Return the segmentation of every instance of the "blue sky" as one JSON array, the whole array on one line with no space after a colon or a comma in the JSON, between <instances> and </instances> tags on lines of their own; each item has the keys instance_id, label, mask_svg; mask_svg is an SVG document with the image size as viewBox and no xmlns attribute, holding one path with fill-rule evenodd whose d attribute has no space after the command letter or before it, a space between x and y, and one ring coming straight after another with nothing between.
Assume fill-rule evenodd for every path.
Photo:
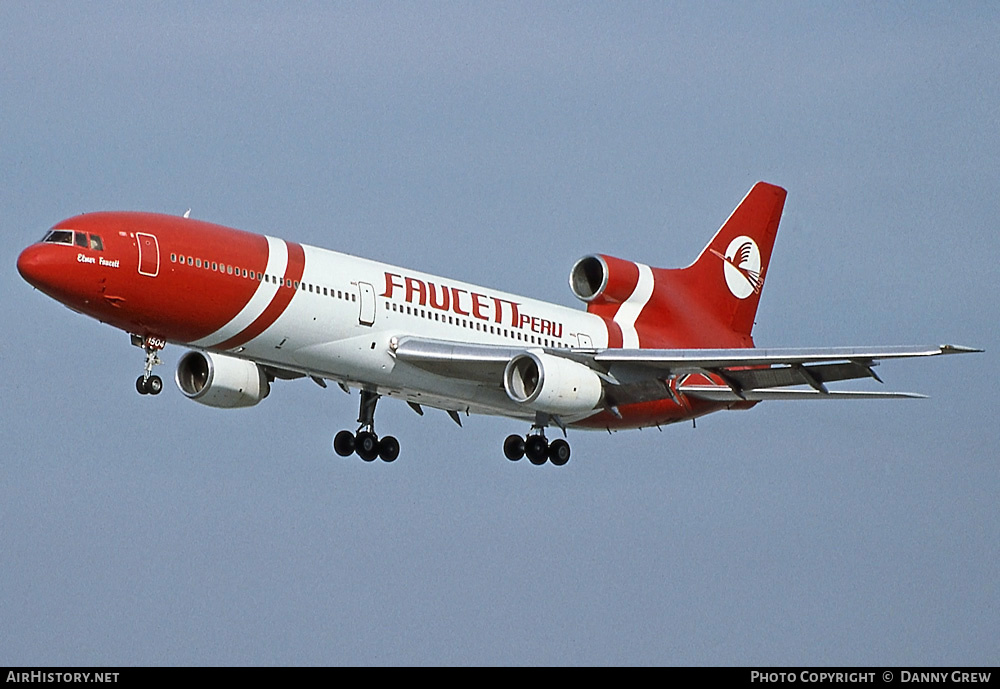
<instances>
[{"instance_id":1,"label":"blue sky","mask_svg":"<svg viewBox=\"0 0 1000 689\"><path fill-rule=\"evenodd\" d=\"M1000 90L1000 13L991 3L579 3L4 3L0 7L0 222L3 228L0 430L0 619L0 664L863 664L885 665L997 664L1000 623L996 369ZM561 469L505 461L500 444L520 423L474 416L460 429L442 412L418 417L397 401L379 405L379 430L399 437L403 454L392 466L333 456L329 440L356 419L358 398L300 381L279 384L258 408L231 412L193 405L170 384L157 399L134 394L143 359L125 335L67 310L29 287L14 270L17 253L60 219L88 210L133 209L175 213L314 244L571 305L567 273L578 257L597 251L669 268L688 264L757 179L783 185L789 194L754 333L758 346L960 343L988 350L975 356L883 364L886 387L930 394L924 401L768 404L658 431L570 434L574 459ZM183 351L169 347L161 373L167 379Z\"/></svg>"}]
</instances>

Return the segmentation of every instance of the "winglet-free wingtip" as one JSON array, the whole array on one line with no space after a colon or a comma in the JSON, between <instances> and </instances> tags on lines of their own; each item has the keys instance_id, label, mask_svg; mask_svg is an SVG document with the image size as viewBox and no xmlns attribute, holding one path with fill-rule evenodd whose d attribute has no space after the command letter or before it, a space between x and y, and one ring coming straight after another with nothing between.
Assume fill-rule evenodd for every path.
<instances>
[{"instance_id":1,"label":"winglet-free wingtip","mask_svg":"<svg viewBox=\"0 0 1000 689\"><path fill-rule=\"evenodd\" d=\"M976 353L981 353L985 351L982 349L964 346L944 344L945 345L940 345L940 350L942 354Z\"/></svg>"}]
</instances>

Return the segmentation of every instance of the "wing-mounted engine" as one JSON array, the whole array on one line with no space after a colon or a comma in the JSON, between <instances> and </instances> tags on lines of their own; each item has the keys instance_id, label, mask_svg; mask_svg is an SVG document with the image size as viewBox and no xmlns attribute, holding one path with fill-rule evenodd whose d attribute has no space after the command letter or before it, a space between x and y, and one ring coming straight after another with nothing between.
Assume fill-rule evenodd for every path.
<instances>
[{"instance_id":1,"label":"wing-mounted engine","mask_svg":"<svg viewBox=\"0 0 1000 689\"><path fill-rule=\"evenodd\" d=\"M603 395L603 383L595 371L580 363L541 352L526 352L511 359L504 370L504 388L512 400L533 410L556 414L577 414L592 411L600 405Z\"/></svg>"},{"instance_id":2,"label":"wing-mounted engine","mask_svg":"<svg viewBox=\"0 0 1000 689\"><path fill-rule=\"evenodd\" d=\"M179 388L187 397L207 406L223 408L234 408L254 406L269 394L270 387L267 375L259 366L252 362L211 352L190 351L182 357L178 364L175 380Z\"/></svg>"},{"instance_id":3,"label":"wing-mounted engine","mask_svg":"<svg viewBox=\"0 0 1000 689\"><path fill-rule=\"evenodd\" d=\"M620 304L626 302L633 293L639 279L639 268L635 262L604 255L588 255L578 260L572 268L569 280L571 289L577 298L591 305Z\"/></svg>"}]
</instances>

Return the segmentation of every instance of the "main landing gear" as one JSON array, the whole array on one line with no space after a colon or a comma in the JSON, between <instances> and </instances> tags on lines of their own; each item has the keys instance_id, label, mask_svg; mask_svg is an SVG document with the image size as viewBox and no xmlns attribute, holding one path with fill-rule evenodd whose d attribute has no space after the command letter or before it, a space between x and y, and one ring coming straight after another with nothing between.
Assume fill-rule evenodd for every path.
<instances>
[{"instance_id":1,"label":"main landing gear","mask_svg":"<svg viewBox=\"0 0 1000 689\"><path fill-rule=\"evenodd\" d=\"M505 456L512 461L517 461L526 456L533 465L539 466L549 461L556 466L564 466L569 460L571 452L568 442L562 439L558 439L548 442L544 434L545 425L540 417L527 436L510 435L505 439L503 447Z\"/></svg>"},{"instance_id":2,"label":"main landing gear","mask_svg":"<svg viewBox=\"0 0 1000 689\"><path fill-rule=\"evenodd\" d=\"M345 457L356 454L367 463L379 458L388 463L395 461L399 455L400 447L398 440L391 436L379 438L374 429L374 414L380 395L373 391L362 389L357 432L342 430L334 436L332 444L336 454ZM525 457L536 467L550 462L555 466L563 466L569 461L571 452L569 443L563 439L547 440L544 433L547 425L553 423L565 431L565 426L557 416L539 413L527 436L509 435L503 445L504 455L513 462ZM419 405L411 405L421 414Z\"/></svg>"},{"instance_id":3,"label":"main landing gear","mask_svg":"<svg viewBox=\"0 0 1000 689\"><path fill-rule=\"evenodd\" d=\"M512 461L517 461L526 456L533 465L539 466L550 460L554 466L564 466L569 460L571 452L568 442L562 439L555 439L550 444L540 432L523 437L516 435L510 435L505 439L503 447L505 456Z\"/></svg>"},{"instance_id":4,"label":"main landing gear","mask_svg":"<svg viewBox=\"0 0 1000 689\"><path fill-rule=\"evenodd\" d=\"M362 390L358 422L359 428L356 434L346 430L338 432L333 439L333 449L339 455L345 457L355 453L364 461L369 462L379 458L388 463L393 461L399 456L400 446L396 438L389 436L379 439L374 430L374 414L376 405L380 396L374 392Z\"/></svg>"},{"instance_id":5,"label":"main landing gear","mask_svg":"<svg viewBox=\"0 0 1000 689\"><path fill-rule=\"evenodd\" d=\"M141 347L146 355L144 370L143 374L136 379L136 391L142 395L157 395L163 390L163 383L160 377L152 374L152 367L162 363L158 356L158 352L165 346L165 341L159 338L148 336L144 338L136 335L132 335L132 344Z\"/></svg>"}]
</instances>

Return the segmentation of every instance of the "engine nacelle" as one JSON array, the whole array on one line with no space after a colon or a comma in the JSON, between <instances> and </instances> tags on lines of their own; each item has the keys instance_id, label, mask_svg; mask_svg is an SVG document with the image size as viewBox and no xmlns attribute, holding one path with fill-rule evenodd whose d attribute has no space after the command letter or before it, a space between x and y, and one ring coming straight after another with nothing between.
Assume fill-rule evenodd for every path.
<instances>
[{"instance_id":1,"label":"engine nacelle","mask_svg":"<svg viewBox=\"0 0 1000 689\"><path fill-rule=\"evenodd\" d=\"M269 394L270 388L268 380L263 370L253 362L214 353L190 351L180 359L175 376L176 384L187 397L205 405L222 408L234 408L254 406Z\"/></svg>"},{"instance_id":2,"label":"engine nacelle","mask_svg":"<svg viewBox=\"0 0 1000 689\"><path fill-rule=\"evenodd\" d=\"M577 298L589 304L617 304L626 302L634 291L639 279L639 269L635 262L604 255L589 255L578 260L571 269L569 280L571 290Z\"/></svg>"},{"instance_id":3,"label":"engine nacelle","mask_svg":"<svg viewBox=\"0 0 1000 689\"><path fill-rule=\"evenodd\" d=\"M504 374L504 387L509 397L514 401L535 410L555 414L568 414L583 413L593 410L600 404L603 394L603 384L596 372L581 363L540 352L527 352L516 356L508 362Z\"/></svg>"}]
</instances>

